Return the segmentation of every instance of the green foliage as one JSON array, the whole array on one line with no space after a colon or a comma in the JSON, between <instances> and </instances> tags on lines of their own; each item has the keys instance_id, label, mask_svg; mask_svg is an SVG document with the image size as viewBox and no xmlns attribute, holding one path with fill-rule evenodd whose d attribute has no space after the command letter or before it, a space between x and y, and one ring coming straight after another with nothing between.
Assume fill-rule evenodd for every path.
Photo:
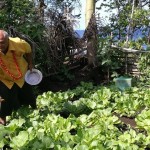
<instances>
[{"instance_id":1,"label":"green foliage","mask_svg":"<svg viewBox=\"0 0 150 150\"><path fill-rule=\"evenodd\" d=\"M150 84L149 80L150 76L150 66L149 68L150 64L150 53L144 53L140 54L138 62L138 67L141 73L140 80L142 81L141 84L145 85Z\"/></svg>"},{"instance_id":2,"label":"green foliage","mask_svg":"<svg viewBox=\"0 0 150 150\"><path fill-rule=\"evenodd\" d=\"M13 26L20 30L21 31L25 34L30 35L29 33L32 31L33 32L31 27L36 27L36 23L35 21L37 21L36 14L34 6L34 3L32 1L26 0L18 1L20 0L6 0L5 3L6 4L3 9L1 9L0 17L2 20L1 24L1 28L5 28L9 26ZM33 23L34 22L34 25Z\"/></svg>"},{"instance_id":3,"label":"green foliage","mask_svg":"<svg viewBox=\"0 0 150 150\"><path fill-rule=\"evenodd\" d=\"M17 112L13 112L12 116L7 117L8 124L5 126L0 125L0 148L2 148L6 145L10 146L10 148L18 150L24 150L28 149L39 150L57 149L72 150L86 149L93 150L108 150L120 149L124 150L129 149L142 150L149 148L150 132L150 112L149 110L150 106L149 102L150 96L150 90L146 88L131 87L123 92L121 92L113 85L107 87L101 86L94 86L90 83L81 83L83 84L74 89L63 92L54 93L49 91L38 96L37 101L38 109L34 110L30 108L24 107L20 108ZM115 111L119 115L134 117L137 124L136 129L125 125L114 113ZM68 116L66 117L59 113L64 109L68 111ZM84 108L90 108L88 114L84 113L88 110Z\"/></svg>"},{"instance_id":4,"label":"green foliage","mask_svg":"<svg viewBox=\"0 0 150 150\"><path fill-rule=\"evenodd\" d=\"M110 13L109 18L110 23L109 23L112 30L113 36L115 37L117 36L120 41L121 39L121 41L126 39L126 36L129 29L130 34L129 36L130 40L134 40L133 37L133 35L135 31L140 29L141 30L143 35L146 36L149 30L149 19L150 13L149 9L146 9L149 7L147 2L145 1L141 2L139 1L135 1L134 6L133 8L133 3L132 3L129 1L121 0L123 1L114 1L110 0L109 2L105 2L105 1L101 4L100 9L104 6L106 10L113 13ZM117 13L116 15L116 11L117 9ZM127 28L130 27L130 29Z\"/></svg>"},{"instance_id":5,"label":"green foliage","mask_svg":"<svg viewBox=\"0 0 150 150\"><path fill-rule=\"evenodd\" d=\"M150 115L150 111L147 109L146 109L141 112L142 113L137 116L136 121L140 129L142 129L146 130L149 135L150 133L150 127L149 129L150 123L150 119L149 121Z\"/></svg>"},{"instance_id":6,"label":"green foliage","mask_svg":"<svg viewBox=\"0 0 150 150\"><path fill-rule=\"evenodd\" d=\"M128 48L134 49L137 50L143 50L143 44L145 44L146 40L145 38L141 38L140 40L140 38L136 40L131 40L127 42L125 41L120 41L117 43L119 47Z\"/></svg>"},{"instance_id":7,"label":"green foliage","mask_svg":"<svg viewBox=\"0 0 150 150\"><path fill-rule=\"evenodd\" d=\"M61 81L71 80L74 79L74 75L72 73L71 75L71 71L70 73L68 69L65 65L62 65L60 68L58 76L57 74L56 77L57 78Z\"/></svg>"},{"instance_id":8,"label":"green foliage","mask_svg":"<svg viewBox=\"0 0 150 150\"><path fill-rule=\"evenodd\" d=\"M43 32L45 28L43 24L40 20L38 15L38 11L35 6L34 2L29 0L21 0L23 1L15 0L5 0L5 4L3 8L0 11L0 18L1 22L0 27L1 28L5 29L12 36L20 36L20 38L24 38L26 40L29 38L25 38L26 37L29 37L30 40L27 41L31 44L32 48L33 46L34 60L35 64L39 64L47 62L45 61L47 60L45 55L47 55L44 50L44 48L45 50L47 45L42 43L44 43L43 38ZM34 42L34 46L30 43ZM15 31L17 32L15 33L11 33ZM40 67L42 68L42 64ZM11 30L13 29L14 31ZM21 35L26 35L24 36Z\"/></svg>"},{"instance_id":9,"label":"green foliage","mask_svg":"<svg viewBox=\"0 0 150 150\"><path fill-rule=\"evenodd\" d=\"M142 25L149 26L149 22L148 19L149 21L150 11L149 10L139 9L141 8L136 8L134 11L133 17L134 15L133 19L133 23L132 26L134 27L135 26L139 26L141 25L144 26Z\"/></svg>"},{"instance_id":10,"label":"green foliage","mask_svg":"<svg viewBox=\"0 0 150 150\"><path fill-rule=\"evenodd\" d=\"M100 66L102 66L105 70L106 72L106 69L110 69L112 73L113 72L115 71L115 70L120 68L122 64L121 60L115 59L119 56L124 55L120 53L122 52L117 51L113 51L115 50L111 48L112 41L111 37L99 37L99 41L98 45L99 45L97 53L98 62Z\"/></svg>"}]
</instances>

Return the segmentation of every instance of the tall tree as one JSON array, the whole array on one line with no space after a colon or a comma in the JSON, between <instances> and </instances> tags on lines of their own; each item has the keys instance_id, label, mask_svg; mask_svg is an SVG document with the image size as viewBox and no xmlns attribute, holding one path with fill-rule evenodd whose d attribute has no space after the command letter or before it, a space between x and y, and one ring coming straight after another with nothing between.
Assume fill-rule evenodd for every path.
<instances>
[{"instance_id":1,"label":"tall tree","mask_svg":"<svg viewBox=\"0 0 150 150\"><path fill-rule=\"evenodd\" d=\"M92 16L95 12L95 0L86 0L86 8L85 13L86 11L85 16L85 26L87 27L90 20Z\"/></svg>"},{"instance_id":2,"label":"tall tree","mask_svg":"<svg viewBox=\"0 0 150 150\"><path fill-rule=\"evenodd\" d=\"M95 15L95 0L86 0L85 22L86 28L83 38L84 39L87 41L87 54L88 62L88 66L96 66L96 59L97 43L97 27Z\"/></svg>"}]
</instances>

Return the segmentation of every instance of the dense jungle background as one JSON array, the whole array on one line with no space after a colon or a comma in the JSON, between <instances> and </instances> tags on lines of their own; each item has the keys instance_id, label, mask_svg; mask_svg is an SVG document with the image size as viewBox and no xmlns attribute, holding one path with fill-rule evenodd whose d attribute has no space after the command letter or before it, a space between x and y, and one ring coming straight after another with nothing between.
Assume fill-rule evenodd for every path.
<instances>
[{"instance_id":1,"label":"dense jungle background","mask_svg":"<svg viewBox=\"0 0 150 150\"><path fill-rule=\"evenodd\" d=\"M86 6L86 28L82 38L79 36L74 27L78 24L77 20L80 18L81 14L77 14L73 13L75 8L81 10L82 5L79 0L24 0L20 1L12 0L2 0L0 3L0 18L1 22L0 27L8 31L10 35L14 37L18 36L26 40L31 44L33 51L33 56L35 67L42 71L44 77L41 83L34 89L39 89L39 92L48 91L49 90L56 91L74 87L80 83L80 81L91 81L95 84L105 84L110 82L112 78L126 73L130 76L130 72L125 72L125 60L117 58L126 56L123 52L114 49L112 45L120 47L130 48L139 50L143 50L143 45L148 45L148 41L150 34L149 22L150 10L150 1L148 0L143 1L139 0L130 0L128 1L124 0L120 1L116 0L104 1L97 8L96 6L97 0L85 0ZM108 11L113 13L109 17L109 22L106 22L106 20L101 13L103 6ZM116 10L116 15L112 12ZM142 61L139 58L138 61Z\"/></svg>"}]
</instances>

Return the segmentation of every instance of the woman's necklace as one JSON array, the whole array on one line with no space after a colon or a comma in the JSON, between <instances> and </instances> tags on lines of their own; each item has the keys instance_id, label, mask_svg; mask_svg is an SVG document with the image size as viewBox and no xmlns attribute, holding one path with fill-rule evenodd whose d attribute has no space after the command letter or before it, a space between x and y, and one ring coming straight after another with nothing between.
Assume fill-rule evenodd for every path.
<instances>
[{"instance_id":1,"label":"woman's necklace","mask_svg":"<svg viewBox=\"0 0 150 150\"><path fill-rule=\"evenodd\" d=\"M14 79L12 80L17 80L21 78L23 76L21 71L18 65L15 55L15 54L12 50L12 53L15 65L18 73L18 77L15 77L8 69L4 63L0 55L0 65L5 72L11 77Z\"/></svg>"}]
</instances>

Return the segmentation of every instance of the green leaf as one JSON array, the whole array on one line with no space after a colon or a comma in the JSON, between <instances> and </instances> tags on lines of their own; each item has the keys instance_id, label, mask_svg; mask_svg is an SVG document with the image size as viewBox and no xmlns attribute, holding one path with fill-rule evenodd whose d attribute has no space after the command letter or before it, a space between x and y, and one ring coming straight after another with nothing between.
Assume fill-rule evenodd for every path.
<instances>
[{"instance_id":1,"label":"green leaf","mask_svg":"<svg viewBox=\"0 0 150 150\"><path fill-rule=\"evenodd\" d=\"M5 144L3 138L0 142L0 148L3 148Z\"/></svg>"},{"instance_id":2,"label":"green leaf","mask_svg":"<svg viewBox=\"0 0 150 150\"><path fill-rule=\"evenodd\" d=\"M27 144L28 138L28 132L26 131L20 131L18 135L12 138L11 141L10 146L13 148L20 148L24 146L25 146L26 142Z\"/></svg>"},{"instance_id":3,"label":"green leaf","mask_svg":"<svg viewBox=\"0 0 150 150\"><path fill-rule=\"evenodd\" d=\"M76 150L88 150L90 148L86 145L79 145L81 146L77 146L73 149Z\"/></svg>"}]
</instances>

